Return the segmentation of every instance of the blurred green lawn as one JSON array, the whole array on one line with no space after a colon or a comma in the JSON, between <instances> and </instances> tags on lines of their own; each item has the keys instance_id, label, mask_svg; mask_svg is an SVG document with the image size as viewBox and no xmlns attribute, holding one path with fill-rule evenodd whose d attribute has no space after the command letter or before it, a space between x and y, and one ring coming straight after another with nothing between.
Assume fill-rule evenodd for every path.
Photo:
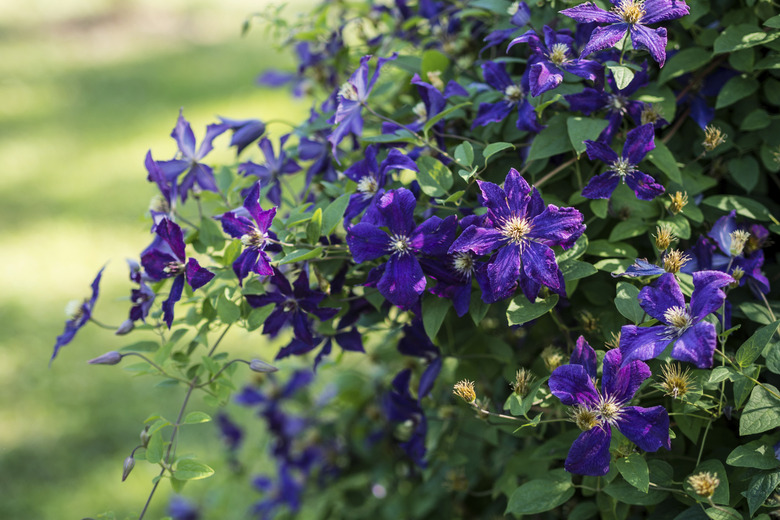
<instances>
[{"instance_id":1,"label":"blurred green lawn","mask_svg":"<svg viewBox=\"0 0 780 520\"><path fill-rule=\"evenodd\" d=\"M172 157L176 147L169 135L181 106L198 139L216 116L300 121L307 112L306 102L293 102L286 92L257 89L254 77L266 67L293 68L288 55L276 52L262 30L255 29L242 39L239 30L247 15L269 4L266 0L31 0L0 4L0 154L0 250L5 261L0 310L0 519L54 519L90 517L111 509L120 517L141 511L156 471L140 462L125 484L120 482L123 460L137 443L143 419L155 412L175 417L184 392L178 388L152 388L156 380L133 377L119 367L87 366L84 361L124 344L109 331L90 326L81 330L73 343L64 348L51 368L46 368L56 336L62 332L66 302L88 296L89 285L100 267L108 261L95 316L105 323L118 324L127 316L129 289L125 259L136 257L150 239L144 215L155 189L146 182L143 157L150 147L158 160ZM230 504L221 518L245 518L246 507L257 497L248 487L249 474L233 475L226 468L213 424L192 426L182 439L182 450L203 453L219 472L215 478L189 483L184 493L215 504ZM261 340L242 341L236 333L229 346L263 356ZM149 519L162 517L170 490L166 483L154 501ZM210 155L211 160L232 159L232 151ZM215 141L217 151L227 148L228 134ZM218 486L222 479L234 480L231 486ZM210 410L196 402L190 409ZM276 136L287 128L271 127ZM253 150L241 157L259 157ZM221 487L220 495L207 490Z\"/></svg>"}]
</instances>

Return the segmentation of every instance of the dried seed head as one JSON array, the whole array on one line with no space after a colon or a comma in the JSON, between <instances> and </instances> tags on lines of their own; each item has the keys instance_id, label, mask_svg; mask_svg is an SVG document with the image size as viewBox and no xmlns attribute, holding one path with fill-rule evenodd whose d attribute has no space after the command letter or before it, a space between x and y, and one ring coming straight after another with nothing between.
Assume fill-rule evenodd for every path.
<instances>
[{"instance_id":1,"label":"dried seed head","mask_svg":"<svg viewBox=\"0 0 780 520\"><path fill-rule=\"evenodd\" d=\"M614 349L619 347L620 343L621 336L621 332L619 330L618 333L611 332L611 336L610 340L606 341L605 346L609 349Z\"/></svg>"},{"instance_id":2,"label":"dried seed head","mask_svg":"<svg viewBox=\"0 0 780 520\"><path fill-rule=\"evenodd\" d=\"M552 346L548 346L542 351L541 356L547 368L551 372L555 370L555 369L563 364L564 358L563 352L559 349Z\"/></svg>"},{"instance_id":3,"label":"dried seed head","mask_svg":"<svg viewBox=\"0 0 780 520\"><path fill-rule=\"evenodd\" d=\"M519 396L524 397L528 394L529 390L534 378L530 371L529 371L524 368L517 369L515 381L512 384L513 391Z\"/></svg>"},{"instance_id":4,"label":"dried seed head","mask_svg":"<svg viewBox=\"0 0 780 520\"><path fill-rule=\"evenodd\" d=\"M656 124L659 120L663 119L663 112L660 106L651 104L646 104L641 113L640 118L642 125L649 124Z\"/></svg>"},{"instance_id":5,"label":"dried seed head","mask_svg":"<svg viewBox=\"0 0 780 520\"><path fill-rule=\"evenodd\" d=\"M428 71L427 76L429 83L439 90L444 90L444 84L441 78L442 71L437 70L435 71Z\"/></svg>"},{"instance_id":6,"label":"dried seed head","mask_svg":"<svg viewBox=\"0 0 780 520\"><path fill-rule=\"evenodd\" d=\"M743 230L735 230L730 234L731 242L729 251L732 256L741 256L744 250L745 245L750 237L750 232Z\"/></svg>"},{"instance_id":7,"label":"dried seed head","mask_svg":"<svg viewBox=\"0 0 780 520\"><path fill-rule=\"evenodd\" d=\"M453 393L458 396L462 398L466 403L471 404L476 401L476 394L474 388L474 383L470 381L466 380L462 380L453 386Z\"/></svg>"},{"instance_id":8,"label":"dried seed head","mask_svg":"<svg viewBox=\"0 0 780 520\"><path fill-rule=\"evenodd\" d=\"M744 277L745 273L744 269L740 266L736 266L732 271L731 275L734 280L735 281L728 286L731 288L735 288L739 286L739 281Z\"/></svg>"},{"instance_id":9,"label":"dried seed head","mask_svg":"<svg viewBox=\"0 0 780 520\"><path fill-rule=\"evenodd\" d=\"M671 273L677 273L691 258L683 252L675 249L671 249L665 254L663 260L663 266L665 271Z\"/></svg>"},{"instance_id":10,"label":"dried seed head","mask_svg":"<svg viewBox=\"0 0 780 520\"><path fill-rule=\"evenodd\" d=\"M671 231L671 229L667 226L663 225L656 227L656 234L654 235L656 248L660 251L665 251L677 238Z\"/></svg>"},{"instance_id":11,"label":"dried seed head","mask_svg":"<svg viewBox=\"0 0 780 520\"><path fill-rule=\"evenodd\" d=\"M660 387L665 391L666 395L670 395L677 399L682 399L693 387L692 377L689 369L683 370L679 364L675 363L671 363L663 366Z\"/></svg>"},{"instance_id":12,"label":"dried seed head","mask_svg":"<svg viewBox=\"0 0 780 520\"><path fill-rule=\"evenodd\" d=\"M575 405L572 409L570 413L572 421L576 423L579 428L583 431L587 431L598 425L598 417L595 411L579 405Z\"/></svg>"},{"instance_id":13,"label":"dried seed head","mask_svg":"<svg viewBox=\"0 0 780 520\"><path fill-rule=\"evenodd\" d=\"M705 139L702 143L703 147L708 151L712 151L720 145L724 143L728 137L726 134L722 133L720 129L709 124L705 129Z\"/></svg>"},{"instance_id":14,"label":"dried seed head","mask_svg":"<svg viewBox=\"0 0 780 520\"><path fill-rule=\"evenodd\" d=\"M681 212L683 208L687 205L688 201L687 193L677 191L674 195L670 194L671 202L669 209L671 213L675 215Z\"/></svg>"},{"instance_id":15,"label":"dried seed head","mask_svg":"<svg viewBox=\"0 0 780 520\"><path fill-rule=\"evenodd\" d=\"M720 482L716 475L708 472L702 472L688 477L687 481L696 494L704 498L711 498L719 485Z\"/></svg>"},{"instance_id":16,"label":"dried seed head","mask_svg":"<svg viewBox=\"0 0 780 520\"><path fill-rule=\"evenodd\" d=\"M579 321L582 323L583 329L587 332L591 332L595 331L598 327L598 319L593 316L589 311L583 310L578 317Z\"/></svg>"}]
</instances>

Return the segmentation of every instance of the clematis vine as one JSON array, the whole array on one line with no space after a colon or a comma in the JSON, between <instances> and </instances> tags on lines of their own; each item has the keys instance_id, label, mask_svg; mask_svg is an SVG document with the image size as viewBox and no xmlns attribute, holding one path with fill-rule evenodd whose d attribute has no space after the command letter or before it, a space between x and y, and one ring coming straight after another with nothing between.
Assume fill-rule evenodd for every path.
<instances>
[{"instance_id":1,"label":"clematis vine","mask_svg":"<svg viewBox=\"0 0 780 520\"><path fill-rule=\"evenodd\" d=\"M611 0L613 7L611 11L605 11L591 1L559 12L579 22L591 22L606 23L611 25L597 28L593 31L588 42L581 51L583 57L600 50L614 46L628 33L635 49L646 49L662 68L666 58L667 30L663 28L651 29L647 25L675 19L689 14L689 8L683 0Z\"/></svg>"},{"instance_id":2,"label":"clematis vine","mask_svg":"<svg viewBox=\"0 0 780 520\"><path fill-rule=\"evenodd\" d=\"M674 274L670 273L663 274L651 285L644 287L638 295L640 306L649 316L657 320L662 324L649 327L640 327L633 325L622 326L619 347L623 357L623 366L634 360L645 360L657 357L666 349L667 345L672 344L671 357L680 361L691 362L699 368L708 368L713 366L713 356L717 341L715 325L703 319L710 314L721 309L726 296L722 288L734 282L733 278L727 274L712 270L693 273L694 290L691 297L690 304L686 304L684 297Z\"/></svg>"},{"instance_id":3,"label":"clematis vine","mask_svg":"<svg viewBox=\"0 0 780 520\"><path fill-rule=\"evenodd\" d=\"M165 218L157 226L155 231L157 236L155 242L141 255L141 264L150 278L157 281L169 278L174 278L168 297L162 304L163 314L163 319L170 329L174 318L174 306L181 298L185 281L195 290L203 286L210 281L215 275L201 266L194 258L186 259L184 239L181 229L177 224Z\"/></svg>"},{"instance_id":4,"label":"clematis vine","mask_svg":"<svg viewBox=\"0 0 780 520\"><path fill-rule=\"evenodd\" d=\"M240 239L245 248L231 266L239 280L241 286L244 278L251 272L264 276L272 275L273 271L270 263L270 259L264 250L269 242L269 228L276 214L276 207L264 211L259 202L260 182L256 182L252 187L244 202L243 206L255 222L243 216L238 216L232 212L228 212L221 216L220 220L224 231L234 238Z\"/></svg>"},{"instance_id":5,"label":"clematis vine","mask_svg":"<svg viewBox=\"0 0 780 520\"><path fill-rule=\"evenodd\" d=\"M379 291L388 301L403 309L409 309L417 303L426 286L426 280L416 254L437 255L445 253L452 242L457 224L455 215L442 219L434 215L418 226L415 226L413 214L417 202L413 194L404 188L385 193L377 199L373 207L374 211L369 223L366 219L348 229L346 239L355 262L362 263L389 255L388 262L374 269L369 275L369 279L374 280Z\"/></svg>"},{"instance_id":6,"label":"clematis vine","mask_svg":"<svg viewBox=\"0 0 780 520\"><path fill-rule=\"evenodd\" d=\"M613 427L644 451L654 452L661 448L671 449L668 413L662 405L646 408L629 405L643 381L652 375L646 363L638 360L629 361L621 357L621 351L615 349L608 351L604 357L601 391L596 389L597 365L596 353L581 335L577 342L569 364L555 368L548 381L549 389L565 405L574 407L571 414L573 420L582 431L572 445L564 465L565 469L572 473L594 476L603 476L609 472L610 462L609 448Z\"/></svg>"},{"instance_id":7,"label":"clematis vine","mask_svg":"<svg viewBox=\"0 0 780 520\"><path fill-rule=\"evenodd\" d=\"M91 314L99 294L99 286L103 271L105 269L105 265L97 274L91 285L92 293L90 298L82 301L75 300L69 303L66 309L66 313L68 316L63 333L57 337L50 363L54 360L61 348L71 342L77 333L91 318Z\"/></svg>"},{"instance_id":8,"label":"clematis vine","mask_svg":"<svg viewBox=\"0 0 780 520\"><path fill-rule=\"evenodd\" d=\"M478 181L484 206L488 208L487 216L482 222L466 228L449 249L450 253L471 251L477 255L484 255L497 250L486 268L489 288L483 287L483 301L491 303L510 296L519 284L527 298L533 303L542 285L565 297L565 284L551 247L556 245L569 249L584 232L583 215L575 208L550 205L546 207L536 188L532 188L514 168L508 172L503 189L490 182Z\"/></svg>"},{"instance_id":9,"label":"clematis vine","mask_svg":"<svg viewBox=\"0 0 780 520\"><path fill-rule=\"evenodd\" d=\"M587 185L582 189L582 196L592 199L608 199L621 181L625 183L634 191L638 199L648 201L665 192L664 187L656 182L652 177L638 170L637 165L643 160L647 153L655 148L654 139L654 128L652 124L647 124L629 131L620 157L609 146L602 142L589 140L584 141L588 157L592 160L600 160L609 165L609 169L604 173L591 178Z\"/></svg>"}]
</instances>

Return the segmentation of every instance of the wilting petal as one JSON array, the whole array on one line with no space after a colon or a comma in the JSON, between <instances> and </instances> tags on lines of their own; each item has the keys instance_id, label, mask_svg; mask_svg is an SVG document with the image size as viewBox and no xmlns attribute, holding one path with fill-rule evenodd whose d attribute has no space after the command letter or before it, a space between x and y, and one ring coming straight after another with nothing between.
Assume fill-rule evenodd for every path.
<instances>
[{"instance_id":1,"label":"wilting petal","mask_svg":"<svg viewBox=\"0 0 780 520\"><path fill-rule=\"evenodd\" d=\"M621 327L620 344L619 348L622 356L622 363L624 366L635 360L643 360L652 359L660 355L669 343L670 339L665 333L666 326L640 327L631 325Z\"/></svg>"},{"instance_id":2,"label":"wilting petal","mask_svg":"<svg viewBox=\"0 0 780 520\"><path fill-rule=\"evenodd\" d=\"M198 289L210 281L215 275L207 269L200 266L198 262L193 258L189 258L186 267L186 275L187 281L193 290Z\"/></svg>"},{"instance_id":3,"label":"wilting petal","mask_svg":"<svg viewBox=\"0 0 780 520\"><path fill-rule=\"evenodd\" d=\"M662 406L657 406L650 408L645 408L629 406L623 409L617 424L618 428L627 438L641 449L648 452L654 452L661 448L671 449L671 442L669 432L669 419L667 410Z\"/></svg>"},{"instance_id":4,"label":"wilting petal","mask_svg":"<svg viewBox=\"0 0 780 520\"><path fill-rule=\"evenodd\" d=\"M637 24L631 24L629 27L632 43L635 49L646 49L660 66L658 67L663 67L666 57L667 32L666 28L662 28L653 29Z\"/></svg>"},{"instance_id":5,"label":"wilting petal","mask_svg":"<svg viewBox=\"0 0 780 520\"><path fill-rule=\"evenodd\" d=\"M586 371L585 365L571 364L558 367L554 370L549 379L548 384L551 391L564 405L578 405L595 404L599 401L598 393L591 378Z\"/></svg>"},{"instance_id":6,"label":"wilting petal","mask_svg":"<svg viewBox=\"0 0 780 520\"><path fill-rule=\"evenodd\" d=\"M602 428L597 426L580 434L571 447L564 466L568 472L577 474L595 476L603 476L609 472L610 460L609 448L611 437L611 432L609 427Z\"/></svg>"},{"instance_id":7,"label":"wilting petal","mask_svg":"<svg viewBox=\"0 0 780 520\"><path fill-rule=\"evenodd\" d=\"M690 307L691 311L691 316L694 322L699 321L711 313L720 310L726 295L722 288L733 282L733 278L728 274L718 271L702 271L693 273L694 290L691 297Z\"/></svg>"},{"instance_id":8,"label":"wilting petal","mask_svg":"<svg viewBox=\"0 0 780 520\"><path fill-rule=\"evenodd\" d=\"M654 318L664 323L667 323L664 316L667 310L673 307L685 307L685 302L684 297L677 281L672 273L665 273L657 279L652 285L644 287L639 293L638 297L640 305L644 311Z\"/></svg>"},{"instance_id":9,"label":"wilting petal","mask_svg":"<svg viewBox=\"0 0 780 520\"><path fill-rule=\"evenodd\" d=\"M426 281L418 260L411 254L393 254L387 262L384 274L377 284L377 288L386 299L395 305L403 309L407 309L415 305L425 288Z\"/></svg>"},{"instance_id":10,"label":"wilting petal","mask_svg":"<svg viewBox=\"0 0 780 520\"><path fill-rule=\"evenodd\" d=\"M671 354L672 358L679 360L693 363L699 368L710 368L713 364L713 357L717 342L717 335L714 325L705 321L703 321L692 326L684 332L680 338L675 342Z\"/></svg>"},{"instance_id":11,"label":"wilting petal","mask_svg":"<svg viewBox=\"0 0 780 520\"><path fill-rule=\"evenodd\" d=\"M437 377L441 370L442 366L442 359L439 357L432 361L421 376L418 388L418 399L421 399L430 393Z\"/></svg>"},{"instance_id":12,"label":"wilting petal","mask_svg":"<svg viewBox=\"0 0 780 520\"><path fill-rule=\"evenodd\" d=\"M586 372L591 379L595 380L597 375L597 357L595 352L582 335L576 340L576 345L570 359L570 364L575 365L580 365L584 367Z\"/></svg>"},{"instance_id":13,"label":"wilting petal","mask_svg":"<svg viewBox=\"0 0 780 520\"><path fill-rule=\"evenodd\" d=\"M654 264L649 263L646 259L637 259L634 264L630 265L623 273L612 273L612 277L625 276L633 277L646 276L652 276L666 273L664 269Z\"/></svg>"},{"instance_id":14,"label":"wilting petal","mask_svg":"<svg viewBox=\"0 0 780 520\"><path fill-rule=\"evenodd\" d=\"M348 228L346 239L348 245L355 262L360 263L372 260L389 253L390 238L386 233L375 226L370 224L359 223Z\"/></svg>"}]
</instances>

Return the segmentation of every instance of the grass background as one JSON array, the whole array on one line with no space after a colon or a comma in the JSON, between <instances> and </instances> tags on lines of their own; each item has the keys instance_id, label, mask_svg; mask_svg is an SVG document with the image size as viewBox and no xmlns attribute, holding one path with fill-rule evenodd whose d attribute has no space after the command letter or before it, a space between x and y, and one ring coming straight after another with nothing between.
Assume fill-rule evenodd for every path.
<instances>
[{"instance_id":1,"label":"grass background","mask_svg":"<svg viewBox=\"0 0 780 520\"><path fill-rule=\"evenodd\" d=\"M118 324L127 316L129 288L125 258L135 258L150 239L145 213L155 189L147 181L142 159L149 148L158 160L172 157L176 149L170 134L181 106L198 139L216 116L301 121L307 112L306 102L294 102L286 92L258 89L253 80L265 67L294 68L290 55L276 51L269 38L258 26L242 39L239 28L248 15L269 5L266 0L28 0L0 3L0 153L0 249L4 263L0 309L0 518L60 519L90 517L112 509L120 519L140 512L157 471L140 461L126 483L120 482L123 460L137 443L144 419L155 412L174 418L184 394L181 388L154 388L151 378L135 378L120 367L87 366L84 361L142 338L120 339L94 326L86 326L47 369L55 337L62 332L66 302L88 296L89 285L100 267L108 261L94 317L106 323ZM182 451L203 454L219 473L211 479L189 483L184 492L225 511L219 518L245 518L247 507L258 497L247 486L251 470L239 475L227 470L213 423L193 426L182 435ZM227 347L262 356L267 350L260 340L231 335ZM147 518L163 517L171 487L164 482ZM212 161L232 159L227 133L216 140ZM289 17L306 8L303 0L288 7ZM278 137L286 128L278 124L269 130ZM189 409L211 410L196 401ZM262 450L262 438L249 440ZM241 156L260 158L254 150Z\"/></svg>"}]
</instances>

